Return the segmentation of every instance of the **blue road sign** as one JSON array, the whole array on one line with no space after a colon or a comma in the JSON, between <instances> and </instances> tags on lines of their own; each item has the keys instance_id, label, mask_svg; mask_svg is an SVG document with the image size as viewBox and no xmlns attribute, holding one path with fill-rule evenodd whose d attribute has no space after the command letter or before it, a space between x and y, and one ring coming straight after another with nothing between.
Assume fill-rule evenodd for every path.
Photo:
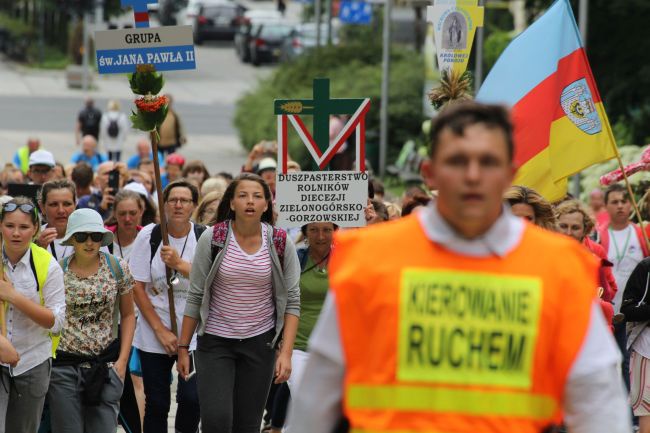
<instances>
[{"instance_id":1,"label":"blue road sign","mask_svg":"<svg viewBox=\"0 0 650 433\"><path fill-rule=\"evenodd\" d=\"M157 71L196 69L196 65L191 26L173 26L171 27L143 28L114 30L96 32L96 52L98 72L102 74L135 72L137 65L146 64L153 65Z\"/></svg>"},{"instance_id":2,"label":"blue road sign","mask_svg":"<svg viewBox=\"0 0 650 433\"><path fill-rule=\"evenodd\" d=\"M343 0L340 5L339 17L341 21L350 24L370 24L372 17L372 8L370 4L364 1L355 1Z\"/></svg>"}]
</instances>

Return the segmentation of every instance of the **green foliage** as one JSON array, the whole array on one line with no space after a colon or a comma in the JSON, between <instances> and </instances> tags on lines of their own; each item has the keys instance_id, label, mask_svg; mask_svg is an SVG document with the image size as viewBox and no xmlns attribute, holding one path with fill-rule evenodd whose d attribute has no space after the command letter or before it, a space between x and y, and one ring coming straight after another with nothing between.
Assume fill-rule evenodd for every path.
<instances>
[{"instance_id":1,"label":"green foliage","mask_svg":"<svg viewBox=\"0 0 650 433\"><path fill-rule=\"evenodd\" d=\"M11 17L5 13L0 12L0 28L7 30L12 38L26 38L30 39L34 37L35 33L35 29L20 19Z\"/></svg>"},{"instance_id":2,"label":"green foliage","mask_svg":"<svg viewBox=\"0 0 650 433\"><path fill-rule=\"evenodd\" d=\"M139 95L157 95L161 90L164 85L164 79L162 74L155 72L135 72L137 73L128 74L129 82L132 92Z\"/></svg>"},{"instance_id":3,"label":"green foliage","mask_svg":"<svg viewBox=\"0 0 650 433\"><path fill-rule=\"evenodd\" d=\"M161 109L155 112L146 112L141 110L133 111L130 117L132 124L132 128L142 131L147 132L158 130L166 117L168 110L168 105L164 105Z\"/></svg>"},{"instance_id":4,"label":"green foliage","mask_svg":"<svg viewBox=\"0 0 650 433\"><path fill-rule=\"evenodd\" d=\"M28 50L28 59L30 67L41 69L53 69L60 70L64 69L68 66L70 59L67 54L56 47L45 45L43 52L43 58L41 63L41 56L40 49L38 44L32 44Z\"/></svg>"},{"instance_id":5,"label":"green foliage","mask_svg":"<svg viewBox=\"0 0 650 433\"><path fill-rule=\"evenodd\" d=\"M493 31L486 39L484 43L484 63L488 70L492 68L503 51L505 49L512 39L511 33L506 31Z\"/></svg>"},{"instance_id":6,"label":"green foliage","mask_svg":"<svg viewBox=\"0 0 650 433\"><path fill-rule=\"evenodd\" d=\"M330 78L330 94L332 98L347 98L370 97L371 107L366 121L367 136L377 136L379 128L379 110L381 95L381 46L371 43L365 45L358 43L333 47L326 47L309 52L290 63L283 64L269 77L259 82L256 88L242 97L237 103L234 122L244 146L249 149L259 141L277 138L277 122L273 110L273 100L278 99L311 98L313 79L320 77ZM389 98L389 146L400 148L405 140L420 133L422 117L423 61L417 53L401 48L394 48L391 55L392 61ZM295 133L289 132L289 150L292 157L304 166L310 166L310 160L306 149ZM305 116L304 121L311 129L311 116Z\"/></svg>"}]
</instances>

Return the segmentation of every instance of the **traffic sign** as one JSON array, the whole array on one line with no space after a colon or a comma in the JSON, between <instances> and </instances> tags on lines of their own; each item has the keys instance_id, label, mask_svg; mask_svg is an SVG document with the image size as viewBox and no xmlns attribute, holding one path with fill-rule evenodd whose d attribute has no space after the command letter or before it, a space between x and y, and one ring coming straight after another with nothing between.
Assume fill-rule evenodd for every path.
<instances>
[{"instance_id":1,"label":"traffic sign","mask_svg":"<svg viewBox=\"0 0 650 433\"><path fill-rule=\"evenodd\" d=\"M372 17L372 8L370 4L364 1L352 1L346 0L341 2L340 7L339 17L341 21L350 24L370 24Z\"/></svg>"},{"instance_id":2,"label":"traffic sign","mask_svg":"<svg viewBox=\"0 0 650 433\"><path fill-rule=\"evenodd\" d=\"M193 43L192 26L174 26L170 27L142 28L101 31L96 32L96 55L99 74L122 73L134 73L137 65L146 64L154 65L156 71L196 69L195 55Z\"/></svg>"}]
</instances>

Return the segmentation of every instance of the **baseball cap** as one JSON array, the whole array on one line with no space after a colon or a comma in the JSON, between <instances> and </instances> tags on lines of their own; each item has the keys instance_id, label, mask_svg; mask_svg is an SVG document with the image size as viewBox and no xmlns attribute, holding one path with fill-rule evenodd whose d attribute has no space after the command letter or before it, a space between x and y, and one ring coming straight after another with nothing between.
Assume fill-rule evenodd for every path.
<instances>
[{"instance_id":1,"label":"baseball cap","mask_svg":"<svg viewBox=\"0 0 650 433\"><path fill-rule=\"evenodd\" d=\"M272 158L270 157L266 157L261 160L258 164L256 172L259 174L267 170L275 170L277 169L277 165L276 161Z\"/></svg>"},{"instance_id":2,"label":"baseball cap","mask_svg":"<svg viewBox=\"0 0 650 433\"><path fill-rule=\"evenodd\" d=\"M52 153L48 151L44 150L38 150L30 154L29 161L29 166L38 165L45 165L51 167L55 167L56 164Z\"/></svg>"},{"instance_id":3,"label":"baseball cap","mask_svg":"<svg viewBox=\"0 0 650 433\"><path fill-rule=\"evenodd\" d=\"M123 189L135 192L146 198L149 198L149 194L143 184L134 181L129 183L125 185Z\"/></svg>"}]
</instances>

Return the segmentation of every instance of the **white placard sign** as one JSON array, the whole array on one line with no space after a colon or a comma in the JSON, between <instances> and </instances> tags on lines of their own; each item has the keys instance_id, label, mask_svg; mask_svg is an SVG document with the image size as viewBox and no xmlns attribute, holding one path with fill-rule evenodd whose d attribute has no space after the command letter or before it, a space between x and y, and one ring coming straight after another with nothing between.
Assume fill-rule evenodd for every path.
<instances>
[{"instance_id":1,"label":"white placard sign","mask_svg":"<svg viewBox=\"0 0 650 433\"><path fill-rule=\"evenodd\" d=\"M344 171L325 171L321 172L297 172L277 175L276 184L276 210L278 214L277 225L281 227L300 227L311 222L329 222L334 223L341 227L358 227L366 225L364 210L367 206L369 176L366 172Z\"/></svg>"}]
</instances>

